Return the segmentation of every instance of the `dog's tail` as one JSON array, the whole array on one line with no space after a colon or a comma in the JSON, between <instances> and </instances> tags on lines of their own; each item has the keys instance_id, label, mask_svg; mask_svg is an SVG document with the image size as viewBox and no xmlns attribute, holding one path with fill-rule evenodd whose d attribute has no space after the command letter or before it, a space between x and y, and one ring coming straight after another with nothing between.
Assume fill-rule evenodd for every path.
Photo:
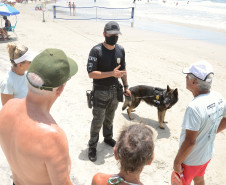
<instances>
[{"instance_id":1,"label":"dog's tail","mask_svg":"<svg viewBox=\"0 0 226 185\"><path fill-rule=\"evenodd\" d=\"M125 110L127 106L130 106L132 102L132 100L130 96L125 96L125 100L123 106L122 105L122 110Z\"/></svg>"}]
</instances>

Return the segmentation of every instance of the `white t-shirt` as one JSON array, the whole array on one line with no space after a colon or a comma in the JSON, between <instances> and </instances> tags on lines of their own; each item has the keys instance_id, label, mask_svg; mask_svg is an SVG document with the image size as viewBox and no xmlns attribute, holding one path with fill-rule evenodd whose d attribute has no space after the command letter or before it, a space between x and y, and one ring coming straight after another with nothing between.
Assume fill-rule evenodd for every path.
<instances>
[{"instance_id":1,"label":"white t-shirt","mask_svg":"<svg viewBox=\"0 0 226 185\"><path fill-rule=\"evenodd\" d=\"M195 166L202 165L209 161L212 158L213 154L214 141L218 127L222 118L226 116L226 101L222 95L216 92L211 92L206 94L202 94L194 98L192 102L188 106L185 113L184 118L182 125L182 130L180 138L180 147L185 139L186 134L186 130L198 131L198 134L195 145L189 155L183 163L190 166Z\"/></svg>"},{"instance_id":2,"label":"white t-shirt","mask_svg":"<svg viewBox=\"0 0 226 185\"><path fill-rule=\"evenodd\" d=\"M10 94L14 96L14 98L19 98L21 99L26 97L28 90L27 84L26 73L23 75L18 75L11 70L10 70L8 74L4 80L0 83L1 93L4 94Z\"/></svg>"}]
</instances>

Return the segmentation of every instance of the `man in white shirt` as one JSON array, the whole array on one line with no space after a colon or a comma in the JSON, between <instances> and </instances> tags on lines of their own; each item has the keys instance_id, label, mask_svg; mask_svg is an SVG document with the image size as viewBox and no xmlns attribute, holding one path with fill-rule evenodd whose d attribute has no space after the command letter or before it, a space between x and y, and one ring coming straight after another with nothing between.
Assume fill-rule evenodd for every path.
<instances>
[{"instance_id":1,"label":"man in white shirt","mask_svg":"<svg viewBox=\"0 0 226 185\"><path fill-rule=\"evenodd\" d=\"M186 79L186 88L191 91L194 97L192 101L188 106L185 113L184 118L182 125L182 130L180 138L180 147L176 157L174 161L174 171L184 176L183 180L183 184L186 185L190 184L193 179L195 185L205 185L204 177L205 171L208 164L213 156L214 141L217 133L225 129L226 127L226 101L222 95L216 92L210 91L211 86L213 77L213 70L211 65L207 62L203 61L199 61L191 65L190 67L183 70L183 73L187 74Z\"/></svg>"}]
</instances>

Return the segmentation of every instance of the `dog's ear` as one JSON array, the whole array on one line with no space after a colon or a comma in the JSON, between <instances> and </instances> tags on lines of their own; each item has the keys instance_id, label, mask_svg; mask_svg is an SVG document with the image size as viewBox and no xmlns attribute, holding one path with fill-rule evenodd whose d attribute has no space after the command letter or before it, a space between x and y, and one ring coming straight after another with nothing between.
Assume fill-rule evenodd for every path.
<instances>
[{"instance_id":1,"label":"dog's ear","mask_svg":"<svg viewBox=\"0 0 226 185\"><path fill-rule=\"evenodd\" d=\"M167 90L168 92L171 91L171 87L170 89L169 85L167 85Z\"/></svg>"},{"instance_id":2,"label":"dog's ear","mask_svg":"<svg viewBox=\"0 0 226 185\"><path fill-rule=\"evenodd\" d=\"M177 96L178 94L178 89L176 88L173 92L173 94Z\"/></svg>"}]
</instances>

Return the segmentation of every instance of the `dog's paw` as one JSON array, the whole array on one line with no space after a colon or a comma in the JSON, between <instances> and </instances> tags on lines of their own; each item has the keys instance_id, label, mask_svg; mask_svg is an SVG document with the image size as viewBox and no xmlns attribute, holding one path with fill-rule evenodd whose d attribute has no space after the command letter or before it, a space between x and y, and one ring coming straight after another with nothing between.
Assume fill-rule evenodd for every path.
<instances>
[{"instance_id":1,"label":"dog's paw","mask_svg":"<svg viewBox=\"0 0 226 185\"><path fill-rule=\"evenodd\" d=\"M163 121L163 123L169 123L167 121Z\"/></svg>"},{"instance_id":2,"label":"dog's paw","mask_svg":"<svg viewBox=\"0 0 226 185\"><path fill-rule=\"evenodd\" d=\"M133 117L129 117L130 120L134 120L134 118Z\"/></svg>"},{"instance_id":3,"label":"dog's paw","mask_svg":"<svg viewBox=\"0 0 226 185\"><path fill-rule=\"evenodd\" d=\"M163 125L160 125L161 130L162 129L166 129L165 128Z\"/></svg>"}]
</instances>

